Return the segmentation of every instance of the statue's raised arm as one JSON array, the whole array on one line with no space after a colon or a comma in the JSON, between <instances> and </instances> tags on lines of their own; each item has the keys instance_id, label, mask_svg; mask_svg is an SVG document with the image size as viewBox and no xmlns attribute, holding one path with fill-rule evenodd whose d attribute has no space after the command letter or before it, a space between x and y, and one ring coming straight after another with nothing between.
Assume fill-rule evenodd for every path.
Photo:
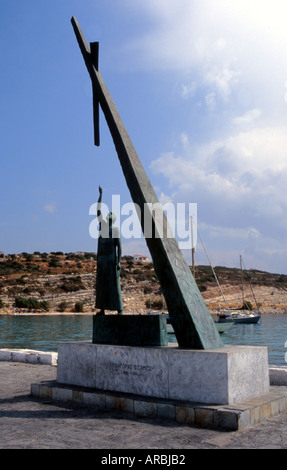
<instances>
[{"instance_id":1,"label":"statue's raised arm","mask_svg":"<svg viewBox=\"0 0 287 470\"><path fill-rule=\"evenodd\" d=\"M99 196L97 206L97 213L98 219L101 215L101 206L102 198L103 190L100 185L99 188Z\"/></svg>"}]
</instances>

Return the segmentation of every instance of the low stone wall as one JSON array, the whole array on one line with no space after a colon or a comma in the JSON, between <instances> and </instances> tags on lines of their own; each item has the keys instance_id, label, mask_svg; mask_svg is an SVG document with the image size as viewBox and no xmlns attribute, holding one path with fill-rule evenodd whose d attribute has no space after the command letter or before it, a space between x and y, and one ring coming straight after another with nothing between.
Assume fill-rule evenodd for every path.
<instances>
[{"instance_id":1,"label":"low stone wall","mask_svg":"<svg viewBox=\"0 0 287 470\"><path fill-rule=\"evenodd\" d=\"M272 385L287 386L287 366L269 366L270 385Z\"/></svg>"},{"instance_id":2,"label":"low stone wall","mask_svg":"<svg viewBox=\"0 0 287 470\"><path fill-rule=\"evenodd\" d=\"M35 364L50 365L57 366L58 356L58 352L46 352L33 350L23 349L12 350L6 349L0 349L0 361L22 362L26 363Z\"/></svg>"}]
</instances>

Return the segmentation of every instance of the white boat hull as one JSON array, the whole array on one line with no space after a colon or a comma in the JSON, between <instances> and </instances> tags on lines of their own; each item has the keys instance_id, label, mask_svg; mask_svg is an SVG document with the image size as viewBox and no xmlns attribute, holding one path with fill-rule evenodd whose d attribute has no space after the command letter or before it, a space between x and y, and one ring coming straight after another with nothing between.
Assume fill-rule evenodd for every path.
<instances>
[{"instance_id":1,"label":"white boat hull","mask_svg":"<svg viewBox=\"0 0 287 470\"><path fill-rule=\"evenodd\" d=\"M233 326L233 322L227 321L229 322L215 322L215 323L217 330L220 334L223 333L229 329ZM171 324L169 322L167 325L167 330L168 334L174 334L174 330Z\"/></svg>"},{"instance_id":2,"label":"white boat hull","mask_svg":"<svg viewBox=\"0 0 287 470\"><path fill-rule=\"evenodd\" d=\"M219 323L223 322L224 323L229 322L237 324L240 323L257 323L261 317L260 313L242 313L241 312L237 313L225 314L223 318L219 318L218 321Z\"/></svg>"}]
</instances>

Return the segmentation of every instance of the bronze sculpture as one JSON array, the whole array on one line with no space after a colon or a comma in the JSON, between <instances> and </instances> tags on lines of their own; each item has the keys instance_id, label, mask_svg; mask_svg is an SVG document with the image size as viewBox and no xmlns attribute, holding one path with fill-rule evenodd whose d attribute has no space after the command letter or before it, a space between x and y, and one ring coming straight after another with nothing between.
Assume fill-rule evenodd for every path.
<instances>
[{"instance_id":1,"label":"bronze sculpture","mask_svg":"<svg viewBox=\"0 0 287 470\"><path fill-rule=\"evenodd\" d=\"M158 200L114 103L98 68L98 43L94 42L88 45L77 21L73 16L71 20L75 34L92 82L93 92L94 132L94 144L99 146L99 105L100 105L111 133L114 143L133 202L140 208L140 220L143 232L146 210L152 222L152 232L155 236L147 237L146 241L154 263L154 268L158 277L166 302L171 322L180 348L209 349L224 346L190 270L179 248L175 237L169 235L171 230L167 229L168 225L165 215L162 210L162 217L156 218L153 213L152 208L155 204L160 206Z\"/></svg>"},{"instance_id":2,"label":"bronze sculpture","mask_svg":"<svg viewBox=\"0 0 287 470\"><path fill-rule=\"evenodd\" d=\"M121 243L120 238L120 232L118 228L114 226L116 215L110 212L104 221L101 210L102 195L103 191L101 187L99 187L99 196L97 210L97 214L99 221L99 234L98 241L97 264L96 293L96 302L95 306L101 310L96 315L104 315L106 310L117 310L119 315L123 313L123 305L121 293L120 278Z\"/></svg>"}]
</instances>

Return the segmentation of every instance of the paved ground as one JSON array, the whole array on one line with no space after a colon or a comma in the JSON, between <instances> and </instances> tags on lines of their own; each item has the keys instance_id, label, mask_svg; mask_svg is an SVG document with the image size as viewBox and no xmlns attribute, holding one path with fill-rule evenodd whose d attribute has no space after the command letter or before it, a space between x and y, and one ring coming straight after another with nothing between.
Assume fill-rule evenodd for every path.
<instances>
[{"instance_id":1,"label":"paved ground","mask_svg":"<svg viewBox=\"0 0 287 470\"><path fill-rule=\"evenodd\" d=\"M222 448L237 449L287 449L287 412L254 427L234 432L226 432L203 429L160 420L141 419L117 412L104 411L93 408L76 407L61 403L52 403L30 397L30 385L37 382L56 379L56 367L47 365L38 365L8 362L0 362L0 449L39 449L43 448L56 449L196 449L218 449Z\"/></svg>"}]
</instances>

